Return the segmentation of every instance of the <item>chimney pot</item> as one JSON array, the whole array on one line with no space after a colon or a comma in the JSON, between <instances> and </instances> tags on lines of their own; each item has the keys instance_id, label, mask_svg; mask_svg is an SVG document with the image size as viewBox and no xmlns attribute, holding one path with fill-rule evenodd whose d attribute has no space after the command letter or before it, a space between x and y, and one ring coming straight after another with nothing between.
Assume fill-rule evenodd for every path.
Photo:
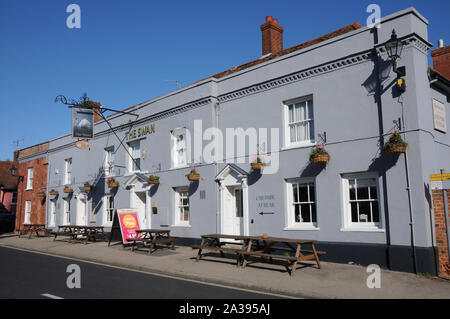
<instances>
[{"instance_id":1,"label":"chimney pot","mask_svg":"<svg viewBox=\"0 0 450 319\"><path fill-rule=\"evenodd\" d=\"M271 16L266 16L266 22L261 25L262 37L262 56L269 54L275 54L283 50L283 29L278 23L278 19L275 19Z\"/></svg>"}]
</instances>

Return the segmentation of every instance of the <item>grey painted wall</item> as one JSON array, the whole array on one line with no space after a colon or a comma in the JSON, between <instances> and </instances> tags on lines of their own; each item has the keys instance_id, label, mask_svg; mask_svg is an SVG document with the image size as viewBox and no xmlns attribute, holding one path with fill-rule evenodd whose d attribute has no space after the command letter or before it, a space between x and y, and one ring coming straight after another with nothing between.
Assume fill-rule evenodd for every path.
<instances>
[{"instance_id":1,"label":"grey painted wall","mask_svg":"<svg viewBox=\"0 0 450 319\"><path fill-rule=\"evenodd\" d=\"M190 184L186 178L189 168L170 169L170 131L184 126L193 133L194 120L202 119L203 129L217 125L224 133L227 128L280 128L279 149L266 149L274 154L279 154L280 166L277 174L260 176L250 171L249 160L236 164L249 173L249 209L249 233L256 235L266 233L276 236L314 239L327 242L371 243L410 246L409 210L404 155L396 158L381 151L378 136L389 133L394 127L393 121L403 117L406 129L405 138L409 144L408 157L417 247L431 247L432 240L428 183L429 175L443 169L449 170L449 136L433 130L431 107L432 96L449 104L442 94L430 89L427 73L427 22L412 8L385 18L378 32L378 43L371 30L364 28L231 75L220 80L208 79L137 106L132 111L140 115L134 128L155 123L156 132L145 137L141 142L141 149L146 151L147 157L142 163L142 170L148 174L157 172L161 179L160 186L135 185L145 187L152 202L158 206L158 215L151 215L151 227L157 228L173 224L174 204L174 187L190 186L191 227L171 227L175 236L198 238L202 234L220 231L218 189L215 176L226 165L201 163L201 158L191 159L202 177L198 184ZM113 146L117 149L115 174L121 185L115 195L115 208L126 208L130 206L130 190L123 187L132 176L126 169L127 154L103 121L95 125L96 136L90 150L77 150L70 135L51 140L49 157L49 177L48 188L59 190L61 198L63 187L64 158L73 158L73 188L81 187L84 181L94 181L102 169L106 147ZM342 174L372 172L378 175L382 229L378 231L343 231L343 203ZM308 163L312 145L290 149L285 147L283 110L285 101L310 95L313 97L315 134L327 132L327 149L332 159L323 170ZM314 177L316 188L318 230L286 230L287 190L285 179ZM413 40L406 45L398 64L407 68L407 92L399 99L389 84L396 78L386 61L386 54L380 51L378 60L384 75L382 86L386 89L380 97L367 89L377 78L375 60L370 55L375 45L379 46L389 38L394 27L400 37ZM283 83L228 97L231 93L317 66L331 66L326 71L322 70ZM129 129L127 121L136 119L128 115L114 115L109 118L114 127L123 126L117 133L121 139ZM273 195L273 215L260 216L257 196ZM99 179L95 190L87 200L98 204L105 191L109 192L103 179ZM104 224L101 201L96 210L96 224ZM73 197L71 222L75 222L76 201ZM63 216L61 203L57 216ZM205 199L200 198L200 191L205 191ZM247 154L251 161L254 154Z\"/></svg>"}]
</instances>

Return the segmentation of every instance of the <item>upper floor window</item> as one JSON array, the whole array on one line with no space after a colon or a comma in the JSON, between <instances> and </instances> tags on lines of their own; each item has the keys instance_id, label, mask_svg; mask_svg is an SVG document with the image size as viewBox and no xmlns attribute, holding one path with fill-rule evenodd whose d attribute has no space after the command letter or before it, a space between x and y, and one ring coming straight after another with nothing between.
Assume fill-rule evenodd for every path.
<instances>
[{"instance_id":1,"label":"upper floor window","mask_svg":"<svg viewBox=\"0 0 450 319\"><path fill-rule=\"evenodd\" d=\"M141 152L140 141L138 141L129 144L129 152L132 157L129 161L129 171L133 172L136 171L140 171L141 169Z\"/></svg>"},{"instance_id":2,"label":"upper floor window","mask_svg":"<svg viewBox=\"0 0 450 319\"><path fill-rule=\"evenodd\" d=\"M377 176L373 174L366 174L362 175L349 175L343 177L344 197L344 210L346 225L348 227L366 227L381 228L381 222L379 206L379 201Z\"/></svg>"},{"instance_id":3,"label":"upper floor window","mask_svg":"<svg viewBox=\"0 0 450 319\"><path fill-rule=\"evenodd\" d=\"M105 172L106 176L110 176L114 175L115 154L114 148L115 147L112 147L105 149Z\"/></svg>"},{"instance_id":4,"label":"upper floor window","mask_svg":"<svg viewBox=\"0 0 450 319\"><path fill-rule=\"evenodd\" d=\"M72 159L70 158L65 160L65 169L64 180L64 184L71 184L72 176Z\"/></svg>"},{"instance_id":5,"label":"upper floor window","mask_svg":"<svg viewBox=\"0 0 450 319\"><path fill-rule=\"evenodd\" d=\"M171 139L172 139L171 143L172 163L172 167L176 168L177 167L182 167L187 165L187 139L186 128L178 129L172 131Z\"/></svg>"},{"instance_id":6,"label":"upper floor window","mask_svg":"<svg viewBox=\"0 0 450 319\"><path fill-rule=\"evenodd\" d=\"M306 143L314 143L314 126L313 105L313 101L312 97L307 97L290 102L286 104L287 120L286 133L286 137L287 145L292 145Z\"/></svg>"},{"instance_id":7,"label":"upper floor window","mask_svg":"<svg viewBox=\"0 0 450 319\"><path fill-rule=\"evenodd\" d=\"M33 187L33 178L34 172L33 168L28 168L27 173L27 185L26 189L29 190L31 190Z\"/></svg>"}]
</instances>

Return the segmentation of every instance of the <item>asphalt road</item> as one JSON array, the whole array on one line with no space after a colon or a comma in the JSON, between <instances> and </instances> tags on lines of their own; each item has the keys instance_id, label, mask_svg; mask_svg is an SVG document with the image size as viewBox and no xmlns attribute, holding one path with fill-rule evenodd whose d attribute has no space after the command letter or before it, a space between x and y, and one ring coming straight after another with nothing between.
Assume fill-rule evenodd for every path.
<instances>
[{"instance_id":1,"label":"asphalt road","mask_svg":"<svg viewBox=\"0 0 450 319\"><path fill-rule=\"evenodd\" d=\"M260 293L209 285L180 279L176 279L84 262L13 249L0 246L0 299L18 298L35 299L41 298L88 299L107 299L118 298L125 299L130 298L139 299L256 299L276 298L273 296ZM67 267L72 264L80 266L80 278L81 288L68 288L66 281L73 272L67 273Z\"/></svg>"}]
</instances>

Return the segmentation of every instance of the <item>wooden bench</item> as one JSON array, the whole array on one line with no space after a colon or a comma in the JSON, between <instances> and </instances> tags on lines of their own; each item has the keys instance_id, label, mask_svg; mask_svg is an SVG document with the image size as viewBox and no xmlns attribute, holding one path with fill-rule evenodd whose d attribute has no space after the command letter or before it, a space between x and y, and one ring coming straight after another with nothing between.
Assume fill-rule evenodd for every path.
<instances>
[{"instance_id":1,"label":"wooden bench","mask_svg":"<svg viewBox=\"0 0 450 319\"><path fill-rule=\"evenodd\" d=\"M171 236L170 235L170 230L143 229L144 230L137 230L136 232L137 236L141 236L133 239L132 248L133 252L137 247L136 243L143 243L143 246L149 245L149 251L148 249L149 254L153 253L154 249L156 250L158 245L165 243L169 243L170 249L175 250L174 242L180 238Z\"/></svg>"},{"instance_id":2,"label":"wooden bench","mask_svg":"<svg viewBox=\"0 0 450 319\"><path fill-rule=\"evenodd\" d=\"M215 252L219 252L222 258L223 256L224 258L224 253L236 254L236 258L237 258L236 262L238 267L239 267L241 258L242 256L242 249L223 247L206 246L202 248L201 245L194 245L193 244L192 249L199 249L200 252L197 256L197 261L201 258L202 254L201 253L203 250L208 251Z\"/></svg>"},{"instance_id":3,"label":"wooden bench","mask_svg":"<svg viewBox=\"0 0 450 319\"><path fill-rule=\"evenodd\" d=\"M50 232L50 234L55 236L54 239L55 242L57 237L58 236L66 236L71 237L69 240L70 243L76 237L77 233L73 230L72 226L64 225L61 226L58 226L58 229L59 230Z\"/></svg>"}]
</instances>

